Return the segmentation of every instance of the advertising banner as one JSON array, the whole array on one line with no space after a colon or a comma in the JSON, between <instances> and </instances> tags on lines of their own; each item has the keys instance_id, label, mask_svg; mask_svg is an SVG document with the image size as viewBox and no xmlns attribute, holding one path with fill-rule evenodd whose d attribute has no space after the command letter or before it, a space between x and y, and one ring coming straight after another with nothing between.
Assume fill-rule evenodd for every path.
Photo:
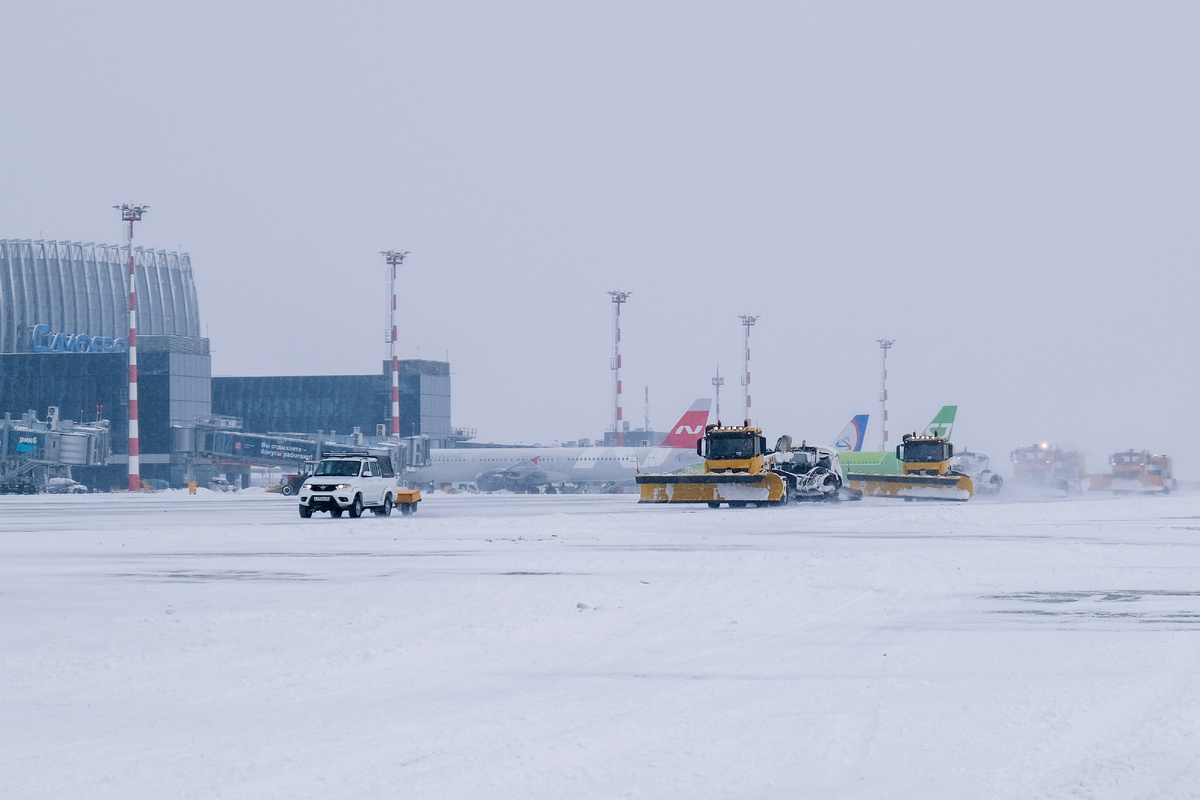
<instances>
[{"instance_id":1,"label":"advertising banner","mask_svg":"<svg viewBox=\"0 0 1200 800\"><path fill-rule=\"evenodd\" d=\"M44 459L45 453L45 432L13 429L9 432L7 455L36 460Z\"/></svg>"},{"instance_id":2,"label":"advertising banner","mask_svg":"<svg viewBox=\"0 0 1200 800\"><path fill-rule=\"evenodd\" d=\"M317 444L307 441L233 432L212 431L209 435L208 454L255 463L263 462L270 463L285 461L301 462L316 457Z\"/></svg>"}]
</instances>

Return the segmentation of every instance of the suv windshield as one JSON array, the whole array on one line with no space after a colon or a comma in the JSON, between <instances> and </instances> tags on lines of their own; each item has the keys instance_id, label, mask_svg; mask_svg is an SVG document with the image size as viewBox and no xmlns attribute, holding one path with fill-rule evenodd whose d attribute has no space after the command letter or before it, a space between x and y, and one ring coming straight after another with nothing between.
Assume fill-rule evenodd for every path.
<instances>
[{"instance_id":1,"label":"suv windshield","mask_svg":"<svg viewBox=\"0 0 1200 800\"><path fill-rule=\"evenodd\" d=\"M331 476L354 477L358 476L360 467L360 462L356 460L323 460L317 465L314 475L319 476Z\"/></svg>"}]
</instances>

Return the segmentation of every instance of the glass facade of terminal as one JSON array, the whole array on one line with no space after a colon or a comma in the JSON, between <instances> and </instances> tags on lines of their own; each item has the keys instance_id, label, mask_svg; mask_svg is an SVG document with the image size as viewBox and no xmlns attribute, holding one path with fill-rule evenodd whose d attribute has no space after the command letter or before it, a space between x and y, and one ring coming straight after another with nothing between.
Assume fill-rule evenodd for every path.
<instances>
[{"instance_id":1,"label":"glass facade of terminal","mask_svg":"<svg viewBox=\"0 0 1200 800\"><path fill-rule=\"evenodd\" d=\"M350 434L356 426L365 435L374 436L380 424L390 433L391 395L390 363L386 362L380 375L234 377L212 378L212 410L214 414L240 418L243 430L258 433L327 433ZM450 383L449 366L446 362L407 360L400 363L400 436L424 435L440 439L450 435Z\"/></svg>"},{"instance_id":2,"label":"glass facade of terminal","mask_svg":"<svg viewBox=\"0 0 1200 800\"><path fill-rule=\"evenodd\" d=\"M58 407L60 418L88 421L105 418L110 421L111 445L116 464L108 480L118 486L128 450L128 357L127 353L96 353L40 353L0 354L0 409L16 417L27 411L35 411L40 419L45 419L50 406ZM204 352L171 352L180 345L169 337L147 337L139 340L139 443L142 477L168 480L171 459L173 426L187 427L211 416L209 358L206 339L200 349L190 339L189 346ZM109 484L96 482L103 489Z\"/></svg>"}]
</instances>

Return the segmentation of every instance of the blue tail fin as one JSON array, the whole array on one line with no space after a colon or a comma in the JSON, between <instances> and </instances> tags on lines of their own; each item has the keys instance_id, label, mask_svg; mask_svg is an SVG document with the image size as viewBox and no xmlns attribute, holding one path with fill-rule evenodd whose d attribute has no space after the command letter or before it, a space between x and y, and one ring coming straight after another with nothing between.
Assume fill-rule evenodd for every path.
<instances>
[{"instance_id":1,"label":"blue tail fin","mask_svg":"<svg viewBox=\"0 0 1200 800\"><path fill-rule=\"evenodd\" d=\"M852 419L834 441L833 446L836 450L847 452L861 452L863 444L869 415L865 414L860 414L853 417Z\"/></svg>"}]
</instances>

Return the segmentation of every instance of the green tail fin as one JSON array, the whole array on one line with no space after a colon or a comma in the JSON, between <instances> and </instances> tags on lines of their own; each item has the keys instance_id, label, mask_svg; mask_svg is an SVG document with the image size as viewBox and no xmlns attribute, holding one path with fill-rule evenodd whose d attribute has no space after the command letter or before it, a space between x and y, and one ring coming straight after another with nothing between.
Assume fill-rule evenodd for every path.
<instances>
[{"instance_id":1,"label":"green tail fin","mask_svg":"<svg viewBox=\"0 0 1200 800\"><path fill-rule=\"evenodd\" d=\"M950 440L957 411L957 405L948 405L941 408L941 409L921 434L927 436L940 436Z\"/></svg>"}]
</instances>

